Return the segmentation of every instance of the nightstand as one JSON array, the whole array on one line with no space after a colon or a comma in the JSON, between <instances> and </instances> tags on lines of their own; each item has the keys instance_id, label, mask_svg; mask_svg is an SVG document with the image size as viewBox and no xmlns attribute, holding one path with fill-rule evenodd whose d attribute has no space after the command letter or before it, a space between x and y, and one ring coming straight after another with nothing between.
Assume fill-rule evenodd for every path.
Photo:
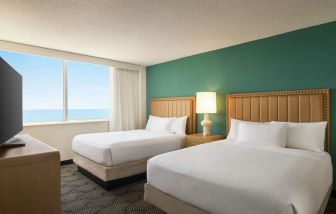
<instances>
[{"instance_id":1,"label":"nightstand","mask_svg":"<svg viewBox=\"0 0 336 214\"><path fill-rule=\"evenodd\" d=\"M203 136L203 134L201 133L196 133L198 134L187 135L185 139L185 147L187 147L199 145L205 143L209 143L218 140L224 139L225 138L221 135L211 135Z\"/></svg>"}]
</instances>

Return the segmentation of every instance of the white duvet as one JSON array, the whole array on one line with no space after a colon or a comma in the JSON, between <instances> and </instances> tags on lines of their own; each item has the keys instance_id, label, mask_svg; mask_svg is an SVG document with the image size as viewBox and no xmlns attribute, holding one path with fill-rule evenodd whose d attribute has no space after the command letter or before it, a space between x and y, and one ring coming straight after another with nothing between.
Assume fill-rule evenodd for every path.
<instances>
[{"instance_id":1,"label":"white duvet","mask_svg":"<svg viewBox=\"0 0 336 214\"><path fill-rule=\"evenodd\" d=\"M152 157L159 154L179 149L183 146L184 135L180 135L167 133L161 133L142 130L133 130L131 131L110 132L102 133L83 134L77 136L73 139L72 148L74 152L95 162L107 166L117 165L128 162Z\"/></svg>"},{"instance_id":2,"label":"white duvet","mask_svg":"<svg viewBox=\"0 0 336 214\"><path fill-rule=\"evenodd\" d=\"M240 214L247 213L252 214L289 213L316 214L332 182L332 168L330 155L324 152L320 153L294 149L245 145L241 145L233 143L224 143L224 141L210 143L160 155L148 160L147 173L148 183L161 191L188 203L205 211L211 213Z\"/></svg>"}]
</instances>

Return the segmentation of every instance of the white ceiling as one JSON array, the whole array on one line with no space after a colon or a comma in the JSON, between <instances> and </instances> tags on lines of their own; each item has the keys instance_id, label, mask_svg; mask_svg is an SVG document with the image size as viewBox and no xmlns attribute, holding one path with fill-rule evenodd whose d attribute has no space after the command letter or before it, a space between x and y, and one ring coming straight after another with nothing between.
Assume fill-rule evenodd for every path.
<instances>
[{"instance_id":1,"label":"white ceiling","mask_svg":"<svg viewBox=\"0 0 336 214\"><path fill-rule=\"evenodd\" d=\"M230 46L290 31L336 20L336 0L331 0L0 0L0 40L3 40L43 47L110 59L143 65L150 65L203 52Z\"/></svg>"}]
</instances>

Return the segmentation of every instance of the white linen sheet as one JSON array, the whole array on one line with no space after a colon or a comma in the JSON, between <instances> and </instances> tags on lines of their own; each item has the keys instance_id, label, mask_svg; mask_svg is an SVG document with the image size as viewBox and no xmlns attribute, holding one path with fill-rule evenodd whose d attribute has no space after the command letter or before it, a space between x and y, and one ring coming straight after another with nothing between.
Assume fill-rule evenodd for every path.
<instances>
[{"instance_id":1,"label":"white linen sheet","mask_svg":"<svg viewBox=\"0 0 336 214\"><path fill-rule=\"evenodd\" d=\"M185 135L180 135L168 133L160 133L143 130L133 130L131 131L108 132L102 133L83 134L77 136L73 139L72 148L74 152L95 162L107 166L111 166L142 159L149 158L162 153L180 149L182 146Z\"/></svg>"},{"instance_id":2,"label":"white linen sheet","mask_svg":"<svg viewBox=\"0 0 336 214\"><path fill-rule=\"evenodd\" d=\"M332 168L330 154L323 152L319 153L302 150L241 144L218 141L172 152L156 156L150 159L147 166L147 178L149 184L163 192L210 213L223 213L228 214L247 213L251 214L272 213L286 213L312 214L317 212L332 182Z\"/></svg>"}]
</instances>

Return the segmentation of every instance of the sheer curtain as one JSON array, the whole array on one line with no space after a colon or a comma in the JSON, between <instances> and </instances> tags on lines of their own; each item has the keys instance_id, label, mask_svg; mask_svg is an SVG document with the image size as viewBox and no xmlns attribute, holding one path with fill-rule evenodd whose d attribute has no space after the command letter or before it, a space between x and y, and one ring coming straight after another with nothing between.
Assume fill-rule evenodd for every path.
<instances>
[{"instance_id":1,"label":"sheer curtain","mask_svg":"<svg viewBox=\"0 0 336 214\"><path fill-rule=\"evenodd\" d=\"M145 93L145 70L135 71L126 69L116 68L111 68L110 82L111 94L111 99L110 118L109 127L110 131L121 131L128 130L139 129L144 127L146 114Z\"/></svg>"}]
</instances>

